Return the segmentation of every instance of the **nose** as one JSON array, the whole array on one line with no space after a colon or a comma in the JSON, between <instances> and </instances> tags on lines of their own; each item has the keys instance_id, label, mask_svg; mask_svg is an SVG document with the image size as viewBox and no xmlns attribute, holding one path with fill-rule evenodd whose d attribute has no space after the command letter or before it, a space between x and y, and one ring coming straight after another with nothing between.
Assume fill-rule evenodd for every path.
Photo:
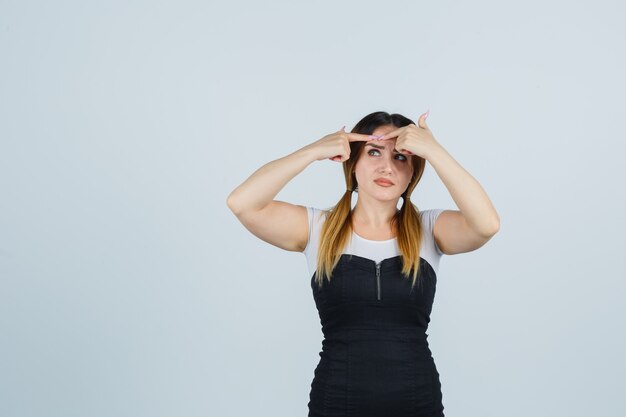
<instances>
[{"instance_id":1,"label":"nose","mask_svg":"<svg viewBox=\"0 0 626 417\"><path fill-rule=\"evenodd\" d=\"M380 162L379 171L382 172L386 172L391 173L393 170L393 164L392 160L394 155L388 152L386 156L382 158L380 158Z\"/></svg>"}]
</instances>

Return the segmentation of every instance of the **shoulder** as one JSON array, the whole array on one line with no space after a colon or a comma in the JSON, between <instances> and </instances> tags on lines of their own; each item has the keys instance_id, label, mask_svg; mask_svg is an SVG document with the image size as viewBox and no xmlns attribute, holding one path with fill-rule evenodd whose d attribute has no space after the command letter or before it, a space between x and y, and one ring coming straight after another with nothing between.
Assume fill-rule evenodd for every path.
<instances>
[{"instance_id":1,"label":"shoulder","mask_svg":"<svg viewBox=\"0 0 626 417\"><path fill-rule=\"evenodd\" d=\"M315 207L309 206L305 206L307 210L307 215L310 223L313 224L318 223L324 219L325 219L326 215L328 211L326 210Z\"/></svg>"},{"instance_id":2,"label":"shoulder","mask_svg":"<svg viewBox=\"0 0 626 417\"><path fill-rule=\"evenodd\" d=\"M326 210L321 209L316 207L309 206L305 206L307 213L309 236L303 253L308 254L312 249L317 247L317 243L319 239L320 230L326 215Z\"/></svg>"},{"instance_id":3,"label":"shoulder","mask_svg":"<svg viewBox=\"0 0 626 417\"><path fill-rule=\"evenodd\" d=\"M439 216L446 209L434 208L430 209L419 211L420 219L421 217L422 222L430 228L432 228L433 227L435 222Z\"/></svg>"},{"instance_id":4,"label":"shoulder","mask_svg":"<svg viewBox=\"0 0 626 417\"><path fill-rule=\"evenodd\" d=\"M432 248L432 252L435 256L439 257L443 255L443 252L437 243L434 234L434 228L436 221L440 214L444 212L446 209L436 208L425 210L419 212L422 224L422 228L426 231L423 235L425 239L428 243L428 246Z\"/></svg>"}]
</instances>

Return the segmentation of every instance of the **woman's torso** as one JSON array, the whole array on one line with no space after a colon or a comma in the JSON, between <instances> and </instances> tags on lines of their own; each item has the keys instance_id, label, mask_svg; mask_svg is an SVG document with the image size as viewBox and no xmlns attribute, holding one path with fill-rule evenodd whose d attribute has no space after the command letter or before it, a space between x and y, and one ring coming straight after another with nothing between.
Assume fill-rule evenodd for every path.
<instances>
[{"instance_id":1,"label":"woman's torso","mask_svg":"<svg viewBox=\"0 0 626 417\"><path fill-rule=\"evenodd\" d=\"M443 415L442 395L438 372L427 342L427 330L436 287L436 270L431 264L438 265L440 255L432 237L432 225L440 210L421 212L424 229L418 281L415 287L411 287L411 281L401 274L402 261L395 238L382 241L372 241L353 233L351 241L343 253L330 281L324 281L321 287L316 282L315 270L311 275L311 285L324 336L320 358L311 387L309 409L309 417L334 416L357 416L361 417ZM319 242L319 232L323 221L320 210L308 207L311 227L308 245L304 252L312 269L317 253L315 249Z\"/></svg>"}]
</instances>

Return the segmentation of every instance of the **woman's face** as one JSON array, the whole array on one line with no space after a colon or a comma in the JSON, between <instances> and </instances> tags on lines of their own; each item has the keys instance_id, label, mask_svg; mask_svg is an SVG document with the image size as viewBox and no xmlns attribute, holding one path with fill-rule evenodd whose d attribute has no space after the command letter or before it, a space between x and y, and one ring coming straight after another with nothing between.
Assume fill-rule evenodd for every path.
<instances>
[{"instance_id":1,"label":"woman's face","mask_svg":"<svg viewBox=\"0 0 626 417\"><path fill-rule=\"evenodd\" d=\"M366 143L355 166L355 174L357 181L359 194L366 193L379 200L391 200L398 199L407 188L413 174L413 169L411 156L399 153L394 150L396 138L379 141L373 140ZM394 125L378 127L372 134L377 135L383 135L397 129ZM378 182L378 180L387 180Z\"/></svg>"}]
</instances>

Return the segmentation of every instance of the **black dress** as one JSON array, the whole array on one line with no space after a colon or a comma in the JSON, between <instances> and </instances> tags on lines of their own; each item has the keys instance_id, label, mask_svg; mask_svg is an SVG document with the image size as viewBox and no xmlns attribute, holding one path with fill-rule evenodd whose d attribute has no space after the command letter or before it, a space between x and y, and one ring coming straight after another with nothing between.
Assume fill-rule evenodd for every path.
<instances>
[{"instance_id":1,"label":"black dress","mask_svg":"<svg viewBox=\"0 0 626 417\"><path fill-rule=\"evenodd\" d=\"M309 397L309 417L444 417L440 379L427 340L427 330L436 289L436 275L430 264L421 257L420 269L415 286L411 290L411 279L401 275L402 259L400 255L378 262L352 254L343 253L329 283L326 279L320 289L315 279L316 273L311 279L313 294L321 322L324 338Z\"/></svg>"}]
</instances>

